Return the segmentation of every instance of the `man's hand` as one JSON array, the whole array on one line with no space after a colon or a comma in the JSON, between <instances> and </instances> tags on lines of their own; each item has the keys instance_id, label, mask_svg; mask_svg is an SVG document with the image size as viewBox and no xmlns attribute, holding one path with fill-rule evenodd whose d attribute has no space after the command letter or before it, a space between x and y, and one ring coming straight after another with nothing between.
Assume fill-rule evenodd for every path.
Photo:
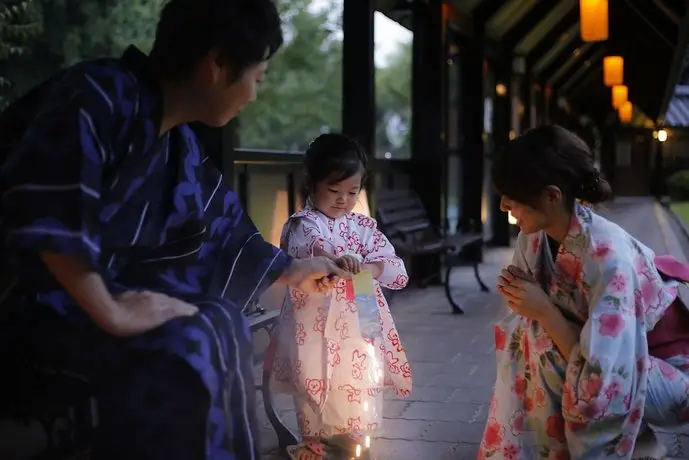
<instances>
[{"instance_id":1,"label":"man's hand","mask_svg":"<svg viewBox=\"0 0 689 460\"><path fill-rule=\"evenodd\" d=\"M326 257L314 257L309 259L294 259L292 263L280 280L283 283L296 287L305 292L310 294L317 293L326 293L336 285L340 278L350 278L351 274L337 266L333 261Z\"/></svg>"},{"instance_id":2,"label":"man's hand","mask_svg":"<svg viewBox=\"0 0 689 460\"><path fill-rule=\"evenodd\" d=\"M352 255L343 255L335 261L338 267L353 274L358 274L361 270L362 264L356 256Z\"/></svg>"},{"instance_id":3,"label":"man's hand","mask_svg":"<svg viewBox=\"0 0 689 460\"><path fill-rule=\"evenodd\" d=\"M106 331L115 336L122 337L134 336L156 328L170 320L179 317L195 315L198 311L197 307L181 300L164 294L146 291L137 292L129 291L113 298L118 306L113 312L112 319L102 326Z\"/></svg>"}]
</instances>

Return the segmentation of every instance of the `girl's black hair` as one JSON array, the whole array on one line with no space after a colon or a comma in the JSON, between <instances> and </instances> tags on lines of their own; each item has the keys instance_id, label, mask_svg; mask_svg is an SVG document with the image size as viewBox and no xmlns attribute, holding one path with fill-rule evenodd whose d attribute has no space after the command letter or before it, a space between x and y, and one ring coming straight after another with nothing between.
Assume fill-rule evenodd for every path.
<instances>
[{"instance_id":1,"label":"girl's black hair","mask_svg":"<svg viewBox=\"0 0 689 460\"><path fill-rule=\"evenodd\" d=\"M516 139L508 143L502 151L497 154L493 162L492 176L495 187L502 194L518 202L537 208L543 191L547 186L557 186L561 191L566 204L571 209L576 198L594 205L612 199L612 191L610 185L594 165L593 157L587 144L573 133L558 125L544 125L528 131Z\"/></svg>"},{"instance_id":2,"label":"girl's black hair","mask_svg":"<svg viewBox=\"0 0 689 460\"><path fill-rule=\"evenodd\" d=\"M325 180L332 184L345 180L357 174L362 174L362 186L365 182L367 170L368 158L365 150L356 140L344 134L335 133L321 134L313 140L305 152L304 165L305 180L304 182L307 193L313 192L316 184Z\"/></svg>"}]
</instances>

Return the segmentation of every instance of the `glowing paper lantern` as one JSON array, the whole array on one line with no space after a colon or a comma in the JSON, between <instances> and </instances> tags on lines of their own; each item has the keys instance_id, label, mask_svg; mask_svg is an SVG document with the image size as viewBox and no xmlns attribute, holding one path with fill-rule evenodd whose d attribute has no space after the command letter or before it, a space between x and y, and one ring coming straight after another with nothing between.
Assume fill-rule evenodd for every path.
<instances>
[{"instance_id":1,"label":"glowing paper lantern","mask_svg":"<svg viewBox=\"0 0 689 460\"><path fill-rule=\"evenodd\" d=\"M608 0L580 0L580 33L582 41L587 42L598 42L608 40Z\"/></svg>"},{"instance_id":2,"label":"glowing paper lantern","mask_svg":"<svg viewBox=\"0 0 689 460\"><path fill-rule=\"evenodd\" d=\"M625 101L622 105L618 110L618 114L619 118L622 123L629 123L632 121L633 109L632 103L629 101Z\"/></svg>"},{"instance_id":3,"label":"glowing paper lantern","mask_svg":"<svg viewBox=\"0 0 689 460\"><path fill-rule=\"evenodd\" d=\"M627 86L623 85L617 85L612 87L612 104L615 109L619 109L624 103L628 101L628 90Z\"/></svg>"},{"instance_id":4,"label":"glowing paper lantern","mask_svg":"<svg viewBox=\"0 0 689 460\"><path fill-rule=\"evenodd\" d=\"M624 70L624 59L620 56L606 56L603 61L604 79L605 85L610 87L623 84Z\"/></svg>"}]
</instances>

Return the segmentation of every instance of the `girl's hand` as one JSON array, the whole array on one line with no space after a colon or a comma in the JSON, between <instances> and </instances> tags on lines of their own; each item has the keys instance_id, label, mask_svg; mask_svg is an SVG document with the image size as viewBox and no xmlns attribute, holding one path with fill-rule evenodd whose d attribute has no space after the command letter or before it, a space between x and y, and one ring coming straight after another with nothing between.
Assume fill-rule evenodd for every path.
<instances>
[{"instance_id":1,"label":"girl's hand","mask_svg":"<svg viewBox=\"0 0 689 460\"><path fill-rule=\"evenodd\" d=\"M337 259L336 262L337 266L344 270L353 274L357 274L361 271L362 265L358 258L354 256L350 255L344 255Z\"/></svg>"},{"instance_id":2,"label":"girl's hand","mask_svg":"<svg viewBox=\"0 0 689 460\"><path fill-rule=\"evenodd\" d=\"M508 307L517 314L533 320L540 321L551 313L554 308L548 296L533 277L517 267L513 266L509 266L508 268L501 271L498 281L498 290L507 301Z\"/></svg>"}]
</instances>

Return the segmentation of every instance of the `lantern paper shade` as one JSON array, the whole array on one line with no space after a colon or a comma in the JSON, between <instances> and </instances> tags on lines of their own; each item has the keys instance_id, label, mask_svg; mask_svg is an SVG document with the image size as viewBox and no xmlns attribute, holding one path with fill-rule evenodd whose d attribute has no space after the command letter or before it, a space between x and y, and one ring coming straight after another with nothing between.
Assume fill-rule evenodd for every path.
<instances>
[{"instance_id":1,"label":"lantern paper shade","mask_svg":"<svg viewBox=\"0 0 689 460\"><path fill-rule=\"evenodd\" d=\"M606 56L603 61L604 81L605 85L610 87L623 84L624 70L624 59L620 56Z\"/></svg>"},{"instance_id":2,"label":"lantern paper shade","mask_svg":"<svg viewBox=\"0 0 689 460\"><path fill-rule=\"evenodd\" d=\"M633 109L631 101L625 101L622 105L618 110L619 119L623 123L630 123L632 120L632 109Z\"/></svg>"},{"instance_id":3,"label":"lantern paper shade","mask_svg":"<svg viewBox=\"0 0 689 460\"><path fill-rule=\"evenodd\" d=\"M628 90L627 86L623 85L617 85L612 87L612 104L615 109L619 109L624 103L628 101Z\"/></svg>"},{"instance_id":4,"label":"lantern paper shade","mask_svg":"<svg viewBox=\"0 0 689 460\"><path fill-rule=\"evenodd\" d=\"M608 0L580 0L580 33L582 41L587 42L598 42L608 40Z\"/></svg>"}]
</instances>

